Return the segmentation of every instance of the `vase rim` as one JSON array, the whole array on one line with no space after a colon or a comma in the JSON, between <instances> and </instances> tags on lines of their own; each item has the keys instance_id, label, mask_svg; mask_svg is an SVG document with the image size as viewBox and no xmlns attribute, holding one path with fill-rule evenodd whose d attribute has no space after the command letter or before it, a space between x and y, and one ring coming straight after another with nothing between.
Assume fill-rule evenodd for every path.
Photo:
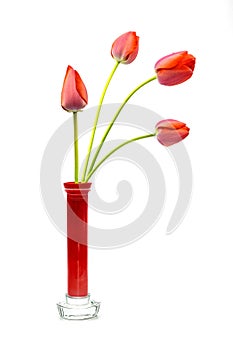
<instances>
[{"instance_id":1,"label":"vase rim","mask_svg":"<svg viewBox=\"0 0 233 350\"><path fill-rule=\"evenodd\" d=\"M85 183L81 183L69 182L65 182L64 185L65 189L67 190L71 189L69 190L90 190L90 188L92 184L92 183L89 182Z\"/></svg>"}]
</instances>

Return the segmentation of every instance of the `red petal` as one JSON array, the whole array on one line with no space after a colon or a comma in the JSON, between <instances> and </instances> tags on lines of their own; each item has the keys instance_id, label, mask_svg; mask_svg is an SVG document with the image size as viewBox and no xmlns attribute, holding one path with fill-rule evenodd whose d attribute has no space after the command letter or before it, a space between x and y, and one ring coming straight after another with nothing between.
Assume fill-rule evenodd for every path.
<instances>
[{"instance_id":1,"label":"red petal","mask_svg":"<svg viewBox=\"0 0 233 350\"><path fill-rule=\"evenodd\" d=\"M177 130L165 129L159 129L159 132L157 136L158 141L163 145L168 147L181 141L188 136L190 128L186 127L186 126L182 128Z\"/></svg>"},{"instance_id":2,"label":"red petal","mask_svg":"<svg viewBox=\"0 0 233 350\"><path fill-rule=\"evenodd\" d=\"M87 105L88 102L88 97L86 88L80 76L76 70L75 72L75 77L76 89L80 96Z\"/></svg>"},{"instance_id":3,"label":"red petal","mask_svg":"<svg viewBox=\"0 0 233 350\"><path fill-rule=\"evenodd\" d=\"M185 123L172 119L164 119L166 120L162 120L157 123L155 128L157 129L160 128L175 129L179 129L185 127L186 125Z\"/></svg>"},{"instance_id":4,"label":"red petal","mask_svg":"<svg viewBox=\"0 0 233 350\"><path fill-rule=\"evenodd\" d=\"M193 72L190 68L186 66L182 66L182 68L180 67L172 70L162 69L157 72L157 75L159 83L163 85L170 86L177 85L182 83L187 80L192 76Z\"/></svg>"},{"instance_id":5,"label":"red petal","mask_svg":"<svg viewBox=\"0 0 233 350\"><path fill-rule=\"evenodd\" d=\"M162 58L156 62L155 66L155 70L157 71L160 69L167 68L165 69L170 69L177 66L186 54L187 56L187 51L181 51L179 52L173 53Z\"/></svg>"},{"instance_id":6,"label":"red petal","mask_svg":"<svg viewBox=\"0 0 233 350\"><path fill-rule=\"evenodd\" d=\"M193 71L195 67L195 63L196 59L193 55L189 54L187 54L184 58L183 56L182 64L183 66L187 66L188 67Z\"/></svg>"}]
</instances>

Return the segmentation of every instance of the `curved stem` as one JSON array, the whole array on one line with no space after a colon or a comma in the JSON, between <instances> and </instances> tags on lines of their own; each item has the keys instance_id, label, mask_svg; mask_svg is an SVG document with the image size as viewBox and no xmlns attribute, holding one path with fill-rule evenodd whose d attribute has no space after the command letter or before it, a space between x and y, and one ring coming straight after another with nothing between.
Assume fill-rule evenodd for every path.
<instances>
[{"instance_id":1,"label":"curved stem","mask_svg":"<svg viewBox=\"0 0 233 350\"><path fill-rule=\"evenodd\" d=\"M140 136L129 140L119 145L111 151L103 158L102 159L89 173L85 181L86 183L94 173L105 160L118 150L128 144L138 140L146 138L153 137L156 135L154 134L149 134L141 136Z\"/></svg>"},{"instance_id":2,"label":"curved stem","mask_svg":"<svg viewBox=\"0 0 233 350\"><path fill-rule=\"evenodd\" d=\"M102 106L103 101L108 87L113 76L120 62L116 62L107 80L102 93L100 99L95 119L91 137L89 145L88 152L85 163L82 179L82 181L84 181L86 174L87 169L92 148L95 134L99 117Z\"/></svg>"},{"instance_id":3,"label":"curved stem","mask_svg":"<svg viewBox=\"0 0 233 350\"><path fill-rule=\"evenodd\" d=\"M77 112L73 112L73 116L74 134L74 175L75 183L78 183L79 173L79 163L78 146L78 127Z\"/></svg>"},{"instance_id":4,"label":"curved stem","mask_svg":"<svg viewBox=\"0 0 233 350\"><path fill-rule=\"evenodd\" d=\"M145 81L139 85L133 90L131 92L126 98L118 109L109 125L106 130L104 135L96 151L89 169L89 173L91 172L95 164L97 158L105 140L112 127L114 123L118 117L121 111L132 96L141 88L150 82L156 79L157 77L158 76L153 76L153 77Z\"/></svg>"}]
</instances>

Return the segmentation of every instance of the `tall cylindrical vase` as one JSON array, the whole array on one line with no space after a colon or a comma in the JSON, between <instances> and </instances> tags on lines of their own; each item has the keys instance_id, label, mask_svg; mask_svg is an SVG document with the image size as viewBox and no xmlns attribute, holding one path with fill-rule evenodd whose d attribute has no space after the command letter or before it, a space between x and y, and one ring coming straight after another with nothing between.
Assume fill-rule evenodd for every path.
<instances>
[{"instance_id":1,"label":"tall cylindrical vase","mask_svg":"<svg viewBox=\"0 0 233 350\"><path fill-rule=\"evenodd\" d=\"M90 191L91 183L81 183L77 184L73 182L68 182L64 184L67 195L67 288L66 301L57 304L58 310L61 318L68 319L78 319L78 320L96 317L99 311L100 303L91 300L88 291L88 192Z\"/></svg>"}]
</instances>

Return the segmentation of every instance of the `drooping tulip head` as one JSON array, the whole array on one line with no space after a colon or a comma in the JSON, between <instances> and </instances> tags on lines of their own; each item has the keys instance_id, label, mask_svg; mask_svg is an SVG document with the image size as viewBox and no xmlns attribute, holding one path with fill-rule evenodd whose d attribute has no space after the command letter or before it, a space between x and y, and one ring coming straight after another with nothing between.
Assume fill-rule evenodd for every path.
<instances>
[{"instance_id":1,"label":"drooping tulip head","mask_svg":"<svg viewBox=\"0 0 233 350\"><path fill-rule=\"evenodd\" d=\"M76 70L75 70L70 66L68 66L64 80L63 85L61 96L61 104L62 108L69 112L76 112L83 108L87 105L88 101L88 97L86 88L80 76Z\"/></svg>"},{"instance_id":2,"label":"drooping tulip head","mask_svg":"<svg viewBox=\"0 0 233 350\"><path fill-rule=\"evenodd\" d=\"M137 56L139 47L139 38L136 34L136 32L132 32L130 31L120 36L113 42L111 50L111 54L114 59L120 63L127 64L129 64L133 62Z\"/></svg>"},{"instance_id":3,"label":"drooping tulip head","mask_svg":"<svg viewBox=\"0 0 233 350\"><path fill-rule=\"evenodd\" d=\"M154 68L157 75L158 80L160 84L168 86L177 85L182 83L187 80L192 76L195 65L196 60L194 56L190 54L186 51L180 51L182 52L173 53L169 55L164 57L157 61Z\"/></svg>"},{"instance_id":4,"label":"drooping tulip head","mask_svg":"<svg viewBox=\"0 0 233 350\"><path fill-rule=\"evenodd\" d=\"M186 125L185 123L172 119L165 119L167 120L162 120L156 124L156 129L155 136L156 134L158 140L162 145L166 146L170 146L177 143L181 141L189 135L189 130L190 130Z\"/></svg>"}]
</instances>

